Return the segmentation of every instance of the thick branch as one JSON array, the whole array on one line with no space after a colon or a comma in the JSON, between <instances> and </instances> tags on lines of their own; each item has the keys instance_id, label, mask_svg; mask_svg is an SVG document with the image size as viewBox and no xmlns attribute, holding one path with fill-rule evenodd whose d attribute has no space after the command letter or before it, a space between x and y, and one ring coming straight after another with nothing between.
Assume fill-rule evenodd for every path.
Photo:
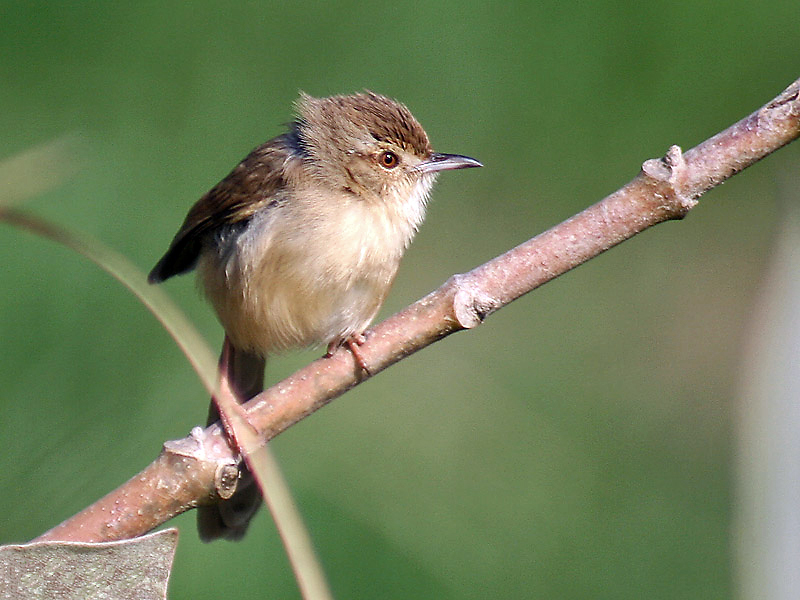
<instances>
[{"instance_id":1,"label":"thick branch","mask_svg":"<svg viewBox=\"0 0 800 600\"><path fill-rule=\"evenodd\" d=\"M624 187L579 214L468 273L451 277L442 287L372 329L361 349L372 375L455 331L475 327L494 311L643 230L667 220L683 218L701 194L800 136L800 79L767 105L686 153L673 145L664 158L645 161L640 174ZM229 494L235 460L217 424L178 442L168 442L160 457L144 471L96 503L37 539L103 541L143 534L181 512ZM332 357L316 361L252 399L246 406L250 420L266 442L364 380L348 350L341 350Z\"/></svg>"}]
</instances>

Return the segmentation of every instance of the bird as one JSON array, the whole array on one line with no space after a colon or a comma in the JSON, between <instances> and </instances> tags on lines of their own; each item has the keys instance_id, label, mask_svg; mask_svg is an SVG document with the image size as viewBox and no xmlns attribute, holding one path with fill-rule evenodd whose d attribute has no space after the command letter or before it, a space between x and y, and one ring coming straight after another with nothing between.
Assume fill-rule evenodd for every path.
<instances>
[{"instance_id":1,"label":"bird","mask_svg":"<svg viewBox=\"0 0 800 600\"><path fill-rule=\"evenodd\" d=\"M218 368L241 403L262 391L267 356L293 349L327 345L327 356L344 344L352 350L357 366L369 372L358 348L390 289L404 253L424 219L431 187L440 171L483 166L478 160L464 155L435 153L424 129L404 104L369 90L358 93L317 98L301 93L295 104L296 116L285 132L255 148L232 171L192 206L163 256L147 276L152 284L192 270L198 271L198 281L226 332ZM198 508L198 530L202 540L241 539L262 499L244 465L238 489L231 499ZM209 425L220 418L213 402L209 411Z\"/></svg>"}]
</instances>

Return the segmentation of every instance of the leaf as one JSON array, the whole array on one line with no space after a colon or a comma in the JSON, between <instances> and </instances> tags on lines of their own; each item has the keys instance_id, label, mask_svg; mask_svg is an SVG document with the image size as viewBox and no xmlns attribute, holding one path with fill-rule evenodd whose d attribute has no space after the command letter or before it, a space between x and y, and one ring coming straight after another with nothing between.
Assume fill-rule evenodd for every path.
<instances>
[{"instance_id":1,"label":"leaf","mask_svg":"<svg viewBox=\"0 0 800 600\"><path fill-rule=\"evenodd\" d=\"M167 587L178 539L178 530L173 528L127 540L99 543L57 542L41 542L19 545L0 546L0 597L4 600L52 599L65 600L93 600L97 599L134 600L166 599Z\"/></svg>"}]
</instances>

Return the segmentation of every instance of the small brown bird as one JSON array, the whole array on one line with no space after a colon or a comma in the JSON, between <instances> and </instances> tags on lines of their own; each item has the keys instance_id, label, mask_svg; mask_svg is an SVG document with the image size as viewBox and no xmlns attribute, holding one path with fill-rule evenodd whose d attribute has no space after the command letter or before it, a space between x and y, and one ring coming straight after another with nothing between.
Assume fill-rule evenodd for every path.
<instances>
[{"instance_id":1,"label":"small brown bird","mask_svg":"<svg viewBox=\"0 0 800 600\"><path fill-rule=\"evenodd\" d=\"M348 344L360 366L366 369L357 347L388 293L403 254L423 220L429 192L439 171L482 166L477 160L459 155L434 153L423 128L404 105L382 95L368 92L316 99L302 93L296 105L298 116L287 132L258 147L192 207L167 251L148 276L152 284L198 267L200 281L227 334L220 362L220 376L228 378L232 388L243 402L261 391L266 355L288 349L327 344L329 354L342 344ZM233 499L198 509L198 527L202 540L241 538L260 501L259 492L245 472ZM219 416L212 402L209 419L215 422Z\"/></svg>"}]
</instances>

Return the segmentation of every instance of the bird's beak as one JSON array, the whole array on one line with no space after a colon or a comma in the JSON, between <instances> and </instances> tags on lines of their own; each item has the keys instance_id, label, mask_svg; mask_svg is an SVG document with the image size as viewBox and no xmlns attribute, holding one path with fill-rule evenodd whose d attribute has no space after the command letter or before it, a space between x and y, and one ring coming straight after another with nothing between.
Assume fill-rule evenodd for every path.
<instances>
[{"instance_id":1,"label":"bird's beak","mask_svg":"<svg viewBox=\"0 0 800 600\"><path fill-rule=\"evenodd\" d=\"M417 165L416 170L423 173L431 173L446 170L479 167L483 167L482 163L473 158L461 155L452 154L432 153L429 158Z\"/></svg>"}]
</instances>

